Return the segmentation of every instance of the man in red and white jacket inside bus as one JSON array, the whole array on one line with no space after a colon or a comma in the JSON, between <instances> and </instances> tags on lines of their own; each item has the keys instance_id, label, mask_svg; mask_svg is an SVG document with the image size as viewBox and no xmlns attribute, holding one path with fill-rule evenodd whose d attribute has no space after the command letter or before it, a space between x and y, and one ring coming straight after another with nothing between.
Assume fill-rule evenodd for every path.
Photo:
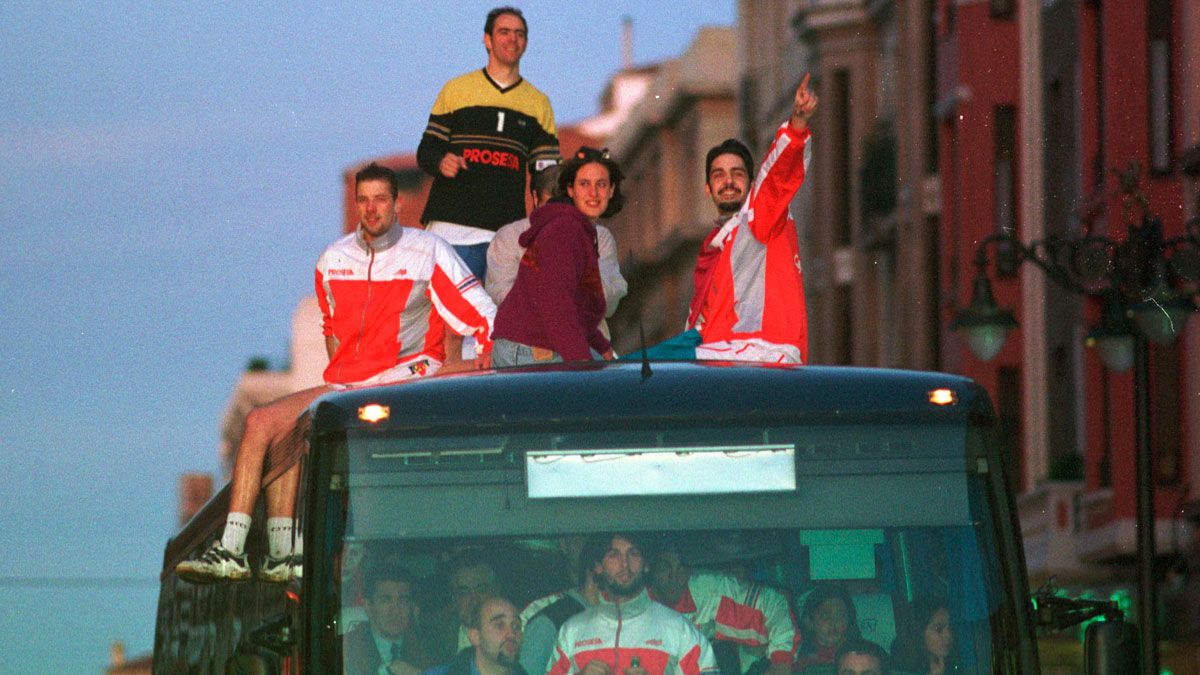
<instances>
[{"instance_id":1,"label":"man in red and white jacket inside bus","mask_svg":"<svg viewBox=\"0 0 1200 675\"><path fill-rule=\"evenodd\" d=\"M193 581L241 580L252 576L244 547L261 481L265 455L269 447L291 431L302 411L324 392L395 383L435 374L445 362L443 342L445 328L476 338L475 368L490 368L491 332L496 306L450 245L432 233L397 225L398 179L390 169L373 163L355 175L359 224L355 231L334 242L320 256L316 270L316 293L322 312L326 346L330 361L324 372L324 385L291 394L249 412L231 478L230 508L223 536L198 558L180 563L175 570L183 578ZM299 464L266 487L268 552L259 571L260 580L286 582L300 571L300 551L293 549L292 517L299 470Z\"/></svg>"},{"instance_id":2,"label":"man in red and white jacket inside bus","mask_svg":"<svg viewBox=\"0 0 1200 675\"><path fill-rule=\"evenodd\" d=\"M699 327L702 342L696 349L696 359L797 363L807 363L807 320L797 232L788 207L802 183L811 153L808 120L817 107L817 96L808 90L809 77L806 73L796 92L790 118L780 127L751 187L739 210L705 241L701 261L719 251L711 269L697 286L703 295L688 323ZM736 153L720 154L707 169L706 190L717 201L729 201L746 194L749 171Z\"/></svg>"},{"instance_id":3,"label":"man in red and white jacket inside bus","mask_svg":"<svg viewBox=\"0 0 1200 675\"><path fill-rule=\"evenodd\" d=\"M599 541L599 550L606 551L593 568L601 593L599 604L567 619L560 629L552 663L548 665L548 675L680 675L715 675L719 673L711 645L695 626L682 615L651 599L646 590L646 565L638 535L622 533L601 535L608 543L607 548ZM598 550L593 541L583 550Z\"/></svg>"}]
</instances>

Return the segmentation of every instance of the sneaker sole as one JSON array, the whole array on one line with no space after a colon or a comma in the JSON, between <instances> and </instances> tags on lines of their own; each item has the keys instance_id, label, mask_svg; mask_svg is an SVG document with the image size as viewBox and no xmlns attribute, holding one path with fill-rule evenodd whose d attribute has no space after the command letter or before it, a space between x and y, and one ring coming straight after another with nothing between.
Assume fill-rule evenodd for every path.
<instances>
[{"instance_id":1,"label":"sneaker sole","mask_svg":"<svg viewBox=\"0 0 1200 675\"><path fill-rule=\"evenodd\" d=\"M180 578L191 583L204 584L218 583L228 581L233 582L237 582L249 580L252 576L250 572L242 572L224 575L216 575L208 573L183 569L176 567L176 575Z\"/></svg>"}]
</instances>

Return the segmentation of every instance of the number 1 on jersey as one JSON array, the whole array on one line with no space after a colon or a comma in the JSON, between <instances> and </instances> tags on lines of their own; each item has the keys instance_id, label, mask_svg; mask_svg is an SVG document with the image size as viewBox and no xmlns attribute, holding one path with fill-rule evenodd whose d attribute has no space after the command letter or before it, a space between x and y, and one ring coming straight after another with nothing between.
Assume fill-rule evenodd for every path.
<instances>
[{"instance_id":1,"label":"number 1 on jersey","mask_svg":"<svg viewBox=\"0 0 1200 675\"><path fill-rule=\"evenodd\" d=\"M503 132L505 123L505 111L497 111L497 132Z\"/></svg>"}]
</instances>

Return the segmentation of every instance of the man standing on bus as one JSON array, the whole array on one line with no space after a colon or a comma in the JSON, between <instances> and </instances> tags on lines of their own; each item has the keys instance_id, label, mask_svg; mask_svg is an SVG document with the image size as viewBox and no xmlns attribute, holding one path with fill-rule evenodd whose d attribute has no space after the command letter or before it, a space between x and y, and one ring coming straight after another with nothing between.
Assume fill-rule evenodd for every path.
<instances>
[{"instance_id":1,"label":"man standing on bus","mask_svg":"<svg viewBox=\"0 0 1200 675\"><path fill-rule=\"evenodd\" d=\"M621 533L601 536L607 544L602 557L593 568L600 584L601 596L598 605L568 619L560 629L553 662L548 675L566 675L577 673L584 675L715 675L719 672L710 643L684 616L650 599L646 589L646 569L640 537L634 534Z\"/></svg>"},{"instance_id":2,"label":"man standing on bus","mask_svg":"<svg viewBox=\"0 0 1200 675\"><path fill-rule=\"evenodd\" d=\"M398 178L390 169L373 163L356 173L356 203L360 220L356 231L334 242L322 253L316 268L316 293L323 316L323 329L330 362L324 373L325 385L290 394L249 413L232 474L229 512L222 536L201 557L180 563L175 569L182 578L193 581L244 580L252 576L244 547L261 482L266 450L292 430L300 413L322 394L336 390L395 383L436 373L445 361L443 343L444 327L476 338L476 368L490 367L490 334L496 309L483 287L446 242L422 230L397 226ZM258 574L262 580L284 583L300 571L300 553L293 553L292 520L299 464L265 488L269 551Z\"/></svg>"},{"instance_id":3,"label":"man standing on bus","mask_svg":"<svg viewBox=\"0 0 1200 675\"><path fill-rule=\"evenodd\" d=\"M811 152L808 120L817 107L817 96L808 90L809 77L807 73L796 91L790 118L780 127L752 185L746 147L732 138L709 152L705 187L723 219L704 241L696 269L696 290L688 325L699 328L701 343L696 349L696 359L807 363L807 320L797 232L788 207L804 179Z\"/></svg>"},{"instance_id":4,"label":"man standing on bus","mask_svg":"<svg viewBox=\"0 0 1200 675\"><path fill-rule=\"evenodd\" d=\"M449 80L438 93L417 150L418 165L434 178L421 220L429 230L450 242L476 277L485 282L488 245L499 227L526 217L526 176L556 163L560 155L553 112L548 97L520 75L520 63L528 43L528 27L521 10L507 5L488 12L482 37L488 60L485 66ZM463 340L450 335L447 344L451 359L456 361Z\"/></svg>"}]
</instances>

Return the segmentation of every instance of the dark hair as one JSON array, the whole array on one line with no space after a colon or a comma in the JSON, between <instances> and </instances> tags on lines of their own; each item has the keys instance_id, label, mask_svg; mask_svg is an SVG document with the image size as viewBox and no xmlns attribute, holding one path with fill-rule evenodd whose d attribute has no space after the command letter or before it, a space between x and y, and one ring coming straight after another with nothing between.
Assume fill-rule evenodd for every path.
<instances>
[{"instance_id":1,"label":"dark hair","mask_svg":"<svg viewBox=\"0 0 1200 675\"><path fill-rule=\"evenodd\" d=\"M564 198L568 193L567 188L572 186L579 170L584 166L591 163L598 163L605 167L609 175L609 179L613 189L613 194L605 211L601 214L599 218L608 218L617 214L623 206L624 198L620 189L620 184L623 176L617 163L610 158L607 148L602 150L582 145L573 156L562 163L558 179L558 198Z\"/></svg>"},{"instance_id":2,"label":"dark hair","mask_svg":"<svg viewBox=\"0 0 1200 675\"><path fill-rule=\"evenodd\" d=\"M819 584L811 591L805 599L800 618L800 628L803 639L800 648L800 653L813 653L817 648L814 637L809 632L805 625L811 622L816 611L822 604L829 600L834 599L841 601L848 610L849 618L849 624L847 628L846 640L859 637L857 623L856 608L848 592L842 584L828 582Z\"/></svg>"},{"instance_id":3,"label":"dark hair","mask_svg":"<svg viewBox=\"0 0 1200 675\"><path fill-rule=\"evenodd\" d=\"M849 638L837 649L834 661L835 670L840 669L841 661L843 657L849 654L860 654L867 655L877 658L880 664L881 674L886 675L890 672L887 653L880 646L875 643L860 637Z\"/></svg>"},{"instance_id":4,"label":"dark hair","mask_svg":"<svg viewBox=\"0 0 1200 675\"><path fill-rule=\"evenodd\" d=\"M356 189L361 182L375 180L384 180L388 182L393 199L398 197L399 185L399 181L398 177L394 171L375 162L373 162L358 171L355 175L355 185Z\"/></svg>"},{"instance_id":5,"label":"dark hair","mask_svg":"<svg viewBox=\"0 0 1200 675\"><path fill-rule=\"evenodd\" d=\"M520 10L511 6L502 6L495 8L488 12L485 22L484 33L488 35L492 35L496 19L500 16L507 14L513 15L521 20L525 30L528 32L528 28L526 20Z\"/></svg>"},{"instance_id":6,"label":"dark hair","mask_svg":"<svg viewBox=\"0 0 1200 675\"><path fill-rule=\"evenodd\" d=\"M719 156L726 154L738 155L743 161L747 172L748 180L753 181L754 177L754 167L753 156L745 144L735 138L728 138L718 145L711 148L706 155L705 174L704 178L707 183L713 161Z\"/></svg>"},{"instance_id":7,"label":"dark hair","mask_svg":"<svg viewBox=\"0 0 1200 675\"><path fill-rule=\"evenodd\" d=\"M538 194L546 192L552 197L558 195L558 181L561 170L561 165L557 164L553 164L535 173L532 178L530 184L530 188L531 192Z\"/></svg>"},{"instance_id":8,"label":"dark hair","mask_svg":"<svg viewBox=\"0 0 1200 675\"><path fill-rule=\"evenodd\" d=\"M369 565L364 572L363 585L363 591L366 598L372 598L379 582L398 582L407 583L412 591L416 590L415 577L405 568L398 564L385 562L375 565Z\"/></svg>"},{"instance_id":9,"label":"dark hair","mask_svg":"<svg viewBox=\"0 0 1200 675\"><path fill-rule=\"evenodd\" d=\"M930 659L925 647L924 635L935 614L941 610L949 610L948 601L941 597L934 597L914 600L909 607L909 622L900 626L891 648L893 663L901 670L922 673L928 672L930 667ZM946 659L947 673L951 670L951 666L957 663L957 643L952 641L950 652Z\"/></svg>"},{"instance_id":10,"label":"dark hair","mask_svg":"<svg viewBox=\"0 0 1200 675\"><path fill-rule=\"evenodd\" d=\"M611 548L613 539L619 537L625 539L641 552L644 558L649 558L651 554L649 547L649 538L644 534L632 532L603 532L590 535L586 541L581 552L581 569L585 563L592 567L603 560Z\"/></svg>"}]
</instances>

